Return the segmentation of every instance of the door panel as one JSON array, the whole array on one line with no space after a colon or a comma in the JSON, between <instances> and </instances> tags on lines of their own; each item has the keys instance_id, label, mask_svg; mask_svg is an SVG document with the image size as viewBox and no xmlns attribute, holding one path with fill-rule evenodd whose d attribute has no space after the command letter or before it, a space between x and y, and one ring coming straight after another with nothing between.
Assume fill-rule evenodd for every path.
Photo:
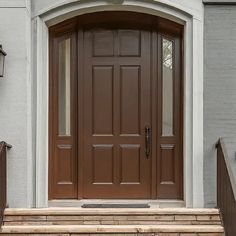
<instances>
[{"instance_id":1,"label":"door panel","mask_svg":"<svg viewBox=\"0 0 236 236\"><path fill-rule=\"evenodd\" d=\"M140 145L134 145L130 144L128 145L120 145L120 163L121 161L120 168L120 183L123 184L132 184L130 183L136 184L140 184L141 182L141 167L140 165L142 156L141 155L141 149Z\"/></svg>"},{"instance_id":2,"label":"door panel","mask_svg":"<svg viewBox=\"0 0 236 236\"><path fill-rule=\"evenodd\" d=\"M140 92L141 87L140 70L140 66L121 66L121 76L120 80L121 88L121 92L120 99L121 97L120 106L120 118L121 130L120 134L123 135L128 135L130 134L135 135L139 135L141 134L140 130L141 126L141 111L140 107L141 91Z\"/></svg>"},{"instance_id":3,"label":"door panel","mask_svg":"<svg viewBox=\"0 0 236 236\"><path fill-rule=\"evenodd\" d=\"M113 91L114 81L114 73L113 66L93 66L92 77L92 135L113 135L113 108L113 99L114 95Z\"/></svg>"},{"instance_id":4,"label":"door panel","mask_svg":"<svg viewBox=\"0 0 236 236\"><path fill-rule=\"evenodd\" d=\"M114 184L114 146L112 145L93 145L92 154L92 159L93 157L92 164L92 173L93 179L92 184Z\"/></svg>"},{"instance_id":5,"label":"door panel","mask_svg":"<svg viewBox=\"0 0 236 236\"><path fill-rule=\"evenodd\" d=\"M140 56L142 44L141 46L141 32L137 30L120 30L118 31L119 47L119 56L141 57Z\"/></svg>"},{"instance_id":6,"label":"door panel","mask_svg":"<svg viewBox=\"0 0 236 236\"><path fill-rule=\"evenodd\" d=\"M97 32L93 32L93 43L92 41L93 47L93 56L96 57L106 57L110 56L113 57L114 55L114 31L110 30L101 30ZM103 46L106 45L105 47Z\"/></svg>"},{"instance_id":7,"label":"door panel","mask_svg":"<svg viewBox=\"0 0 236 236\"><path fill-rule=\"evenodd\" d=\"M161 150L160 159L161 159L160 164L161 162L160 169L160 183L163 184L174 184L175 180L175 167L174 169L175 161L175 145L166 145L162 144L161 146Z\"/></svg>"},{"instance_id":8,"label":"door panel","mask_svg":"<svg viewBox=\"0 0 236 236\"><path fill-rule=\"evenodd\" d=\"M109 30L91 30L84 32L84 75L83 79L84 85L84 101L86 101L86 105L84 109L85 133L84 140L85 151L83 159L84 183L84 189L83 196L86 198L131 198L135 195L138 198L150 198L151 181L150 176L151 161L145 157L144 136L144 128L146 124L150 124L150 69L150 33L145 31L129 30ZM96 156L99 160L96 166L93 163L94 154L91 148L95 146L106 147L112 146L112 151L104 148ZM108 39L114 43L109 42L109 53L105 43L99 43L97 37ZM94 183L93 180L94 173L99 173L99 175L104 181ZM133 39L134 45L129 41ZM114 55L112 56L112 50L114 48Z\"/></svg>"}]
</instances>

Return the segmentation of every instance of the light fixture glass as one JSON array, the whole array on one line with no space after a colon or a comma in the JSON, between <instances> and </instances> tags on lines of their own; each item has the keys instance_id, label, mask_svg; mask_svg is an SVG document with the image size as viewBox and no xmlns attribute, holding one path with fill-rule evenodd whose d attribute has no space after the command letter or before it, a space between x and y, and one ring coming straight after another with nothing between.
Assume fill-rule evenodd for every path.
<instances>
[{"instance_id":1,"label":"light fixture glass","mask_svg":"<svg viewBox=\"0 0 236 236\"><path fill-rule=\"evenodd\" d=\"M4 69L5 57L7 55L5 51L2 49L2 45L0 45L0 77L3 77L4 73Z\"/></svg>"}]
</instances>

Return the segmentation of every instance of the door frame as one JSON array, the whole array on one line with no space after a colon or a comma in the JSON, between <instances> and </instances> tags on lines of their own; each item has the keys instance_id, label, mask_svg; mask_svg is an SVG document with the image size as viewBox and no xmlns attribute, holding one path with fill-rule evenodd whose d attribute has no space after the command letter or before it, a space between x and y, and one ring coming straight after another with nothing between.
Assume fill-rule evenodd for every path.
<instances>
[{"instance_id":1,"label":"door frame","mask_svg":"<svg viewBox=\"0 0 236 236\"><path fill-rule=\"evenodd\" d=\"M133 11L148 13L167 18L182 24L185 26L184 46L184 55L185 59L184 64L184 148L184 199L188 207L204 207L203 188L203 29L203 16L191 12L187 12L184 8L178 8L153 2L154 3L144 3L141 1L136 1L134 5L127 0L127 5L118 5L99 3L93 0L93 4L78 3L71 6L69 4L64 8L56 6L51 6L54 10L48 9L43 13L36 17L37 27L37 39L35 43L37 50L34 62L36 62L35 76L37 77L37 97L36 101L37 105L37 114L36 121L37 125L36 132L36 159L35 176L36 182L35 193L32 194L32 199L35 194L35 207L46 207L48 204L48 80L48 26L55 24L76 15L103 10L130 10L130 6Z\"/></svg>"},{"instance_id":2,"label":"door frame","mask_svg":"<svg viewBox=\"0 0 236 236\"><path fill-rule=\"evenodd\" d=\"M84 199L85 189L84 184L86 172L84 169L84 135L85 131L84 126L85 122L84 115L84 98L85 94L84 89L84 75L85 71L83 65L85 45L84 36L86 30L92 30L103 26L115 29L126 28L129 24L129 29L142 30L148 30L150 37L150 53L148 57L150 60L150 125L155 132L152 132L152 145L150 173L150 192L145 193L150 195L149 199L172 199L183 200L183 119L182 115L183 111L183 82L182 65L183 57L182 52L183 30L183 26L159 17L133 12L127 12L121 11L117 12L113 12L99 13L87 14L64 21L50 28L49 39L50 44L49 53L49 116L49 200L61 199L67 189L67 195L69 200L73 194L73 199ZM72 52L71 58L74 63L70 64L71 74L71 125L73 128L69 136L58 135L58 72L59 66L57 62L58 56L58 44L65 39L70 39ZM173 79L173 135L168 136L162 135L162 108L163 94L162 85L163 81L162 60L163 55L162 50L162 42L163 38L169 39L173 44L173 58L174 62ZM60 150L68 150L70 147L70 157L74 164L76 175L70 185L57 185L54 179L57 172L54 168L57 163L55 155L60 155ZM173 185L167 182L161 182L161 171L162 161L170 150L175 161L172 163L173 167L174 182ZM142 24L138 24L139 19L143 19Z\"/></svg>"}]
</instances>

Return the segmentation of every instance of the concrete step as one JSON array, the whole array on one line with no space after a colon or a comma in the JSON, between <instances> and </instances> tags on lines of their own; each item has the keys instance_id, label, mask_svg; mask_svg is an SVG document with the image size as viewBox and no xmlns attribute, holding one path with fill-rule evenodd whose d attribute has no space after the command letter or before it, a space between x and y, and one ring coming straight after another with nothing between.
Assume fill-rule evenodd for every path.
<instances>
[{"instance_id":1,"label":"concrete step","mask_svg":"<svg viewBox=\"0 0 236 236\"><path fill-rule=\"evenodd\" d=\"M4 226L31 225L141 225L212 225L221 225L221 221L218 209L198 209L176 208L165 208L157 209L159 208L141 209L93 209L71 208L46 208L44 209L6 209L5 213L4 222Z\"/></svg>"},{"instance_id":2,"label":"concrete step","mask_svg":"<svg viewBox=\"0 0 236 236\"><path fill-rule=\"evenodd\" d=\"M216 225L212 226L208 225L119 225L121 226L113 225L112 226L106 225L91 225L87 226L77 225L72 225L66 226L60 225L56 226L50 225L45 226L3 226L1 232L0 230L0 235L35 235L50 235L71 236L82 235L80 236L100 235L107 236L111 235L116 236L126 235L133 236L141 235L150 236L224 236L224 231L222 226Z\"/></svg>"}]
</instances>

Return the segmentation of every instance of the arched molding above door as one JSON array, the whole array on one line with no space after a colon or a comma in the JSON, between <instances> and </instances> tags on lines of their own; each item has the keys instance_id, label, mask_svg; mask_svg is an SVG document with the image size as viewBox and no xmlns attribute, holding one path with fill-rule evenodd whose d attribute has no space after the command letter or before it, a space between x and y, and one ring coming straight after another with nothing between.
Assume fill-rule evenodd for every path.
<instances>
[{"instance_id":1,"label":"arched molding above door","mask_svg":"<svg viewBox=\"0 0 236 236\"><path fill-rule=\"evenodd\" d=\"M102 7L104 11L104 7L112 8L115 11L114 7L122 7L125 11L125 8L129 7L137 7L151 9L159 11L160 14L166 13L171 17L173 14L173 12L178 12L188 17L192 17L199 20L203 19L203 5L200 1L197 3L193 0L162 0L160 3L160 0L140 0L136 1L132 0L101 0L97 1L91 0L61 0L57 1L52 1L44 7L40 7L36 8L33 14L33 17L41 16L49 16L49 18L52 18L52 15L56 16L58 12L61 17L64 14L74 12L80 9L86 9L96 7L98 12L98 7Z\"/></svg>"},{"instance_id":2,"label":"arched molding above door","mask_svg":"<svg viewBox=\"0 0 236 236\"><path fill-rule=\"evenodd\" d=\"M113 10L122 11L129 11L140 12L150 14L157 15L164 18L184 24L187 20L187 18L191 18L193 17L200 20L200 15L195 12L191 12L190 9L186 9L181 5L174 4L174 1L170 1L169 3L164 3L168 1L159 2L151 0L149 1L134 1L126 0L119 4L115 4L110 2L106 0L102 1L81 1L76 0L69 3L67 1L57 4L51 6L36 13L35 17L41 17L44 21L49 26L53 25L65 20L81 14L96 12L101 11L109 11Z\"/></svg>"},{"instance_id":3,"label":"arched molding above door","mask_svg":"<svg viewBox=\"0 0 236 236\"><path fill-rule=\"evenodd\" d=\"M203 10L191 8L187 0L177 1L164 0L161 2L154 0L136 1L126 0L120 4L113 4L106 0L97 1L95 0L86 1L71 0L70 3L63 1L52 5L36 13L33 19L36 23L35 25L36 37L31 48L35 48L33 62L35 68L33 72L34 76L37 80L37 96L36 101L37 109L36 122L37 126L36 131L36 164L33 171L36 175L35 193L32 193L30 197L36 196L35 203L36 207L46 207L48 203L48 103L49 99L48 92L49 85L48 72L48 27L65 20L82 14L103 11L129 11L140 12L158 16L183 24L185 29L184 40L184 106L184 191L186 206L191 207L204 207L203 184Z\"/></svg>"}]
</instances>

